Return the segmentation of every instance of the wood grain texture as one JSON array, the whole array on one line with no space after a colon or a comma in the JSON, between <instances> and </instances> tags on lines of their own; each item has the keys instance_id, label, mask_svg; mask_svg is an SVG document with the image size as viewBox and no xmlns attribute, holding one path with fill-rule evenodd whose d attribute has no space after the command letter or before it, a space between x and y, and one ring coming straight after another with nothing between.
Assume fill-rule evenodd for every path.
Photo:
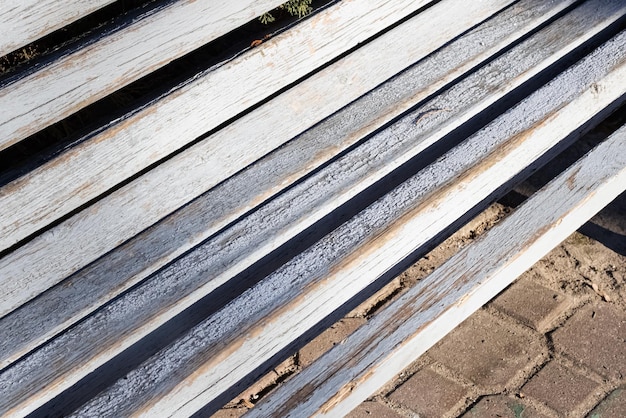
<instances>
[{"instance_id":1,"label":"wood grain texture","mask_svg":"<svg viewBox=\"0 0 626 418\"><path fill-rule=\"evenodd\" d=\"M168 161L77 215L39 236L32 241L0 260L0 277L5 277L7 286L0 304L2 314L19 305L133 236L176 209L291 138L309 125L313 124L417 60L445 42L443 38L433 37L433 42L409 49L406 55L392 55L381 51L394 51L388 46L399 38L427 32L432 26L427 25L424 32L418 28L425 19L418 16L382 38L367 45L320 73L307 80L176 157ZM441 69L435 71L427 78L420 77L407 92L403 103L388 101L386 107L366 117L361 116L351 132L344 129L346 140L338 144L335 138L330 138L317 149L309 150L315 157L315 162L304 165L305 173L391 119L467 69L476 60L483 59L503 47L496 42L493 48L477 49L468 66L451 63L443 68L451 73L428 87L435 76L442 75ZM466 9L464 25L458 22L457 30L469 27L489 14L478 8L476 16ZM276 191L299 177L297 171L281 179L273 186ZM381 65L369 71L372 53L382 56ZM445 9L439 8L425 15L428 20L436 20ZM302 124L283 124L286 117L300 120ZM436 70L437 64L432 60L422 70ZM358 81L340 83L347 76ZM310 107L311 100L319 100L319 106ZM245 202L242 209L246 211L251 203ZM537 24L537 16L533 15L532 23ZM181 170L185 170L185 176L180 176Z\"/></svg>"},{"instance_id":2,"label":"wood grain texture","mask_svg":"<svg viewBox=\"0 0 626 418\"><path fill-rule=\"evenodd\" d=\"M91 265L73 275L60 286L53 287L25 306L0 319L0 330L16 330L11 332L0 332L0 367L6 366L131 286L216 233L223 227L245 214L247 210L278 192L326 161L332 153L340 152L380 127L476 65L543 22L563 7L563 3L542 7L529 7L531 0L521 2L490 19L452 43L356 101L232 178L223 183ZM300 97L305 104L309 99L307 92L325 93L311 84L320 77L333 77L337 81L350 71L338 63L301 83L305 90L294 89L276 99L286 98L281 113L288 119L303 121L326 109L321 105L313 109L302 106L287 106ZM383 47L395 44L397 33L407 30L419 36L420 20L429 15L425 13L360 49L357 54L366 60L384 42ZM277 125L291 133L297 132L294 124L280 125L277 121L265 124L256 124L263 143L277 140L278 132L264 127ZM294 233L319 218L314 209L307 218L288 218L283 224L301 225L290 230ZM186 167L196 166L195 158L207 154L193 147L176 163ZM172 201L175 191L188 186L182 182L172 191L167 191L168 201ZM267 121L279 115L262 112L260 117ZM149 199L150 193L130 192ZM340 90L336 86L332 97L337 100ZM85 255L77 249L72 249L76 257ZM348 58L352 63L357 60L356 52ZM32 324L28 329L20 329L25 322ZM364 79L377 82L377 77L369 76ZM391 71L400 67L387 65ZM283 241L291 235L282 233ZM301 92L290 98L292 92ZM578 32L587 32L583 27ZM515 29L511 30L513 20Z\"/></svg>"},{"instance_id":3,"label":"wood grain texture","mask_svg":"<svg viewBox=\"0 0 626 418\"><path fill-rule=\"evenodd\" d=\"M5 0L0 3L0 32L2 36L0 40L0 56L5 55L77 20L113 2L115 0L77 0L70 2L55 0Z\"/></svg>"},{"instance_id":4,"label":"wood grain texture","mask_svg":"<svg viewBox=\"0 0 626 418\"><path fill-rule=\"evenodd\" d=\"M404 0L400 1L351 0L337 3L277 36L227 62L200 75L156 102L118 122L55 159L0 189L0 207L5 208L0 214L0 250L11 246L63 215L80 206L153 163L163 158L262 100L384 29L429 2ZM235 167L241 168L237 156L227 153ZM239 157L249 162L254 161L246 158L251 151ZM497 0L498 5L512 0ZM196 6L206 2L194 2ZM481 0L480 4L492 2ZM215 144L220 149L224 144Z\"/></svg>"},{"instance_id":5,"label":"wood grain texture","mask_svg":"<svg viewBox=\"0 0 626 418\"><path fill-rule=\"evenodd\" d=\"M253 408L246 417L344 416L360 403L370 396L475 311L505 289L509 284L626 189L626 125L534 195L510 216L474 243L462 250L396 301L378 313L373 319Z\"/></svg>"},{"instance_id":6,"label":"wood grain texture","mask_svg":"<svg viewBox=\"0 0 626 418\"><path fill-rule=\"evenodd\" d=\"M626 43L626 32L608 43L453 150L366 209L243 294L217 313L193 328L189 334L177 340L81 408L76 414L107 416L132 413L149 415L157 412L170 416L188 416L227 390L368 285L493 193L544 154L550 152L567 137L571 141L581 132L580 126L599 112L608 113L621 103L615 101L626 91L626 59L620 52Z\"/></svg>"},{"instance_id":7,"label":"wood grain texture","mask_svg":"<svg viewBox=\"0 0 626 418\"><path fill-rule=\"evenodd\" d=\"M9 146L68 116L86 106L220 36L240 26L267 11L281 4L281 0L243 0L235 2L210 2L183 0L169 5L134 22L130 25L65 56L27 76L0 88L0 106L3 110L0 120L0 150Z\"/></svg>"}]
</instances>

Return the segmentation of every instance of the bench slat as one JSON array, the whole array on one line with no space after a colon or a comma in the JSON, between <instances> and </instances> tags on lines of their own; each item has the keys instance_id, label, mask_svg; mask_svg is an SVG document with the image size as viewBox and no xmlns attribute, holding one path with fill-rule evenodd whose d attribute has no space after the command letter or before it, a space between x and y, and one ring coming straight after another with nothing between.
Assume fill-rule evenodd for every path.
<instances>
[{"instance_id":1,"label":"bench slat","mask_svg":"<svg viewBox=\"0 0 626 418\"><path fill-rule=\"evenodd\" d=\"M606 114L620 104L617 100L626 92L626 58L619 54L626 44L626 33L620 35L456 148L285 265L193 329L190 333L163 350L88 403L79 413L103 416L125 414L132 411L149 415L154 413L188 415L220 396L307 330L425 243L436 237L457 219L498 190L541 156L551 151L567 137L570 142L584 130L579 127L600 112ZM107 314L127 317L140 314L129 310L122 313L112 306ZM140 299L152 300L159 294L146 289ZM82 332L88 333L94 326L87 319ZM58 345L67 349L70 338Z\"/></svg>"},{"instance_id":2,"label":"bench slat","mask_svg":"<svg viewBox=\"0 0 626 418\"><path fill-rule=\"evenodd\" d=\"M0 150L5 148L72 114L86 106L216 38L238 27L282 3L282 0L242 0L234 2L202 2L186 0L174 3L98 40L43 67L39 70L0 89L0 107L3 111L0 117Z\"/></svg>"},{"instance_id":3,"label":"bench slat","mask_svg":"<svg viewBox=\"0 0 626 418\"><path fill-rule=\"evenodd\" d=\"M5 0L0 5L0 32L3 36L0 40L0 56L3 56L77 20L113 2L115 0L75 0L71 2L56 0Z\"/></svg>"},{"instance_id":4,"label":"bench slat","mask_svg":"<svg viewBox=\"0 0 626 418\"><path fill-rule=\"evenodd\" d=\"M626 189L626 125L531 197L510 216L474 243L461 251L395 302L378 313L368 323L252 409L245 417L343 416L371 395L473 313L507 287L515 279Z\"/></svg>"},{"instance_id":5,"label":"bench slat","mask_svg":"<svg viewBox=\"0 0 626 418\"><path fill-rule=\"evenodd\" d=\"M427 0L388 0L384 1L364 0L366 2L340 2L304 21L296 27L279 35L198 77L142 110L118 122L40 167L0 189L0 207L5 208L0 214L0 251L13 245L57 219L105 192L114 186L177 150L272 94L384 29L426 4ZM495 0L494 5L508 4L513 0ZM499 10L494 6L488 6L488 10Z\"/></svg>"},{"instance_id":6,"label":"bench slat","mask_svg":"<svg viewBox=\"0 0 626 418\"><path fill-rule=\"evenodd\" d=\"M391 100L383 106L380 102L383 96L380 91L366 96L293 142L281 151L268 157L183 209L176 214L71 278L0 321L0 329L14 330L24 323L33 323L32 327L18 333L6 333L0 340L0 365L6 366L127 288L242 215L257 202L286 186L290 179L301 177L302 166L308 170L324 161L314 161L328 148L344 149L358 139L351 134L355 131L365 135L432 92L424 86L446 73L438 82L442 83L467 66L453 67L467 58L463 54L478 35L487 42L486 33L491 32L492 39L510 39L524 32L515 32L506 37L501 31L509 29L511 18L520 11L510 9L428 59L412 68L379 89ZM267 249L258 248L266 233L262 230L255 232L239 255L234 256L223 250L205 250L207 254L219 251L224 260L214 259L215 266L227 265L233 258L239 259L237 270L230 269L230 275L242 270L257 260L264 252L272 250L328 213L334 206L346 201L384 175L385 171L375 171L371 166L363 179L358 173L351 177L356 181L349 187L342 186L336 191L325 190L324 196L336 195L320 207L319 200L312 199L306 215L282 218L274 233L277 237ZM544 51L546 57L555 50L560 51L555 58L579 44L580 39L569 45L565 38L558 38L562 44L549 45L554 37L549 30L532 38L544 39L544 44L530 41L519 49ZM582 8L560 21L558 30L568 27L568 33L590 36L592 24L586 18L578 22L580 17L589 15L588 10ZM261 223L281 208L279 203L254 214L248 224ZM467 82L457 87L456 91L471 89L483 82L483 75L496 70L492 68L478 73ZM213 241L230 241L241 235L252 235L242 227L234 227ZM512 60L521 61L516 50L507 54L497 65L501 68L508 68ZM497 50L489 49L467 61L469 68L476 64L475 60ZM539 69L535 69L508 87L512 90ZM447 127L434 137L439 137L453 129L457 124L444 123ZM517 70L522 73L536 62L531 62ZM431 106L427 103L413 113L418 114ZM339 176L346 168L338 165L335 171ZM465 99L480 101L480 95ZM351 120L351 124L341 124L341 120ZM268 179L263 186L257 179ZM260 188L268 191L259 197ZM534 54L537 62L544 56ZM498 78L493 83L502 87ZM366 157L357 156L352 159L360 160ZM212 276L221 274L217 269ZM543 62L542 69L550 62ZM444 61L450 66L441 66ZM285 160L293 163L286 166ZM59 307L60 299L65 302ZM431 88L437 88L437 82Z\"/></svg>"},{"instance_id":7,"label":"bench slat","mask_svg":"<svg viewBox=\"0 0 626 418\"><path fill-rule=\"evenodd\" d=\"M436 19L450 3L444 3L399 27L382 38L367 45L322 72L306 80L269 103L232 124L97 203L9 254L0 261L0 282L7 286L0 300L0 315L4 314L133 236L250 163L290 139L305 126L285 124L284 119L301 120L308 118L307 125L313 124L424 56L445 42L444 38L433 37L432 41L407 49L406 55L394 54L389 45L401 39L419 34L427 35ZM452 73L429 88L425 82L413 87L405 105L389 104L387 109L362 122L359 134L350 133L344 148L388 121L470 67L475 61L470 60L467 66L460 64L460 69L448 68ZM456 23L452 34L470 27L498 9L487 12L478 9L475 14L468 10L463 11L466 21ZM341 150L330 141L316 152L319 163ZM502 48L500 43L491 48L485 47L484 52L475 52L475 59L480 60ZM376 68L376 72L368 72L372 54L380 56L385 65ZM6 197L12 201L11 207L22 204L26 197L16 198L15 194ZM533 13L529 23L532 28L544 20ZM353 84L338 87L345 76L356 80ZM545 9L547 17L557 12L561 7ZM318 101L319 105L312 111L310 100ZM286 186L284 177L277 183L281 188ZM515 39L523 34L517 31L511 36ZM293 182L298 176L288 176ZM187 173L180 177L181 169Z\"/></svg>"}]
</instances>

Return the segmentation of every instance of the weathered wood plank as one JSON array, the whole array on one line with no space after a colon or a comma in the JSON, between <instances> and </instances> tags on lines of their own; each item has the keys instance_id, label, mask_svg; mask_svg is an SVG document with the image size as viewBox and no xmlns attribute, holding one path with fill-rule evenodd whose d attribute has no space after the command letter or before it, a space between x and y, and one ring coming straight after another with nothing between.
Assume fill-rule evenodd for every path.
<instances>
[{"instance_id":1,"label":"weathered wood plank","mask_svg":"<svg viewBox=\"0 0 626 418\"><path fill-rule=\"evenodd\" d=\"M528 8L529 1L523 1L484 23L438 52L344 109L275 152L219 186L121 247L65 280L61 286L54 287L23 307L0 319L0 330L18 330L25 322L32 325L17 332L0 333L0 367L5 367L115 296L214 234L222 227L245 214L248 209L289 185L290 180L299 178L325 161L327 148L339 152L386 123L468 69L472 68L550 17L564 5ZM303 220L285 219L284 224L291 225L292 235L322 215L316 215ZM404 30L404 25L393 30L370 45L385 41L385 45L393 45L396 31ZM310 115L310 109L304 115L284 116L290 120L301 120ZM340 78L345 70L331 66L328 70ZM194 158L178 163L185 167L193 167L197 164ZM193 148L188 152L191 157L208 153ZM406 28L416 36L420 34L418 26ZM266 142L275 137L268 128ZM321 75L320 73L303 83L307 85ZM372 53L368 47L364 47L365 58ZM291 235L283 233L281 243ZM511 31L511 22L516 21L515 30ZM307 103L307 95L298 95ZM290 108L285 104L284 112L288 113ZM578 32L585 33L588 29L581 28ZM357 57L351 56L349 61L353 62ZM320 91L309 87L308 91ZM173 192L168 192L169 201ZM254 261L250 256L248 264Z\"/></svg>"},{"instance_id":2,"label":"weathered wood plank","mask_svg":"<svg viewBox=\"0 0 626 418\"><path fill-rule=\"evenodd\" d=\"M107 411L122 399L134 398L147 403L140 413L149 414L157 411L175 415L188 415L204 405L250 371L262 364L301 334L413 251L418 241L432 236L431 226L443 221L448 225L482 198L486 197L519 169L528 165L576 126L574 120L591 107L596 111L611 102L598 103L598 92L614 91L625 92L626 67L623 55L621 67L607 79L598 81L594 86L589 85L580 97L553 113L537 118L539 112L522 105L530 120L538 124L529 131L513 130L511 139L487 158L468 170L457 171L454 176L455 183L408 212L382 233L377 228L385 214L382 209L395 203L383 200L369 211L369 217L352 220L334 234L284 268L221 312L218 318L212 318L195 328L191 333L128 375L100 397L96 398L84 411ZM449 169L449 161L460 158L466 160L475 153L462 146L446 159L446 167L427 172L429 178L436 178ZM229 338L219 337L220 347L216 349L214 338L227 324L234 325ZM155 372L163 364L176 364L176 369L162 374L155 379ZM349 250L337 248L336 241L360 241ZM492 126L477 137L484 141L496 133ZM166 394L156 392L157 382L168 388ZM172 381L180 379L188 373L175 388L171 388ZM505 131L511 127L500 125L501 121L494 126ZM377 238L363 240L363 233ZM408 182L412 189L423 185ZM232 316L238 317L239 324L233 324ZM157 403L153 400L151 395L160 397ZM194 347L202 347L202 352L194 351ZM198 364L199 358L206 359L202 365ZM141 390L146 390L150 395L146 397ZM398 192L389 195L397 199ZM193 369L188 368L192 358ZM553 83L552 88L563 85Z\"/></svg>"},{"instance_id":3,"label":"weathered wood plank","mask_svg":"<svg viewBox=\"0 0 626 418\"><path fill-rule=\"evenodd\" d=\"M626 58L620 53L626 44L626 33L623 33L544 87L481 131L350 220L209 318L88 403L77 413L103 416L133 413L142 414L189 415L220 395L370 283L402 260L500 188L567 137L570 141L581 132L580 126L599 112L611 112L626 91ZM91 337L85 337L95 329L102 330L105 317L99 312L44 348L59 347L73 347L71 333L81 328L73 338L83 341L98 341L98 346L77 348L84 351L100 348L105 338L102 331ZM161 294L147 285L133 302L126 298L120 299L101 312L110 318L117 315L125 319L142 314L144 308L136 303L142 300L154 302ZM49 358L34 360L38 353L28 359L35 374L41 361L57 364ZM398 132L394 130L385 143L391 146ZM2 382L12 383L11 376L2 376ZM189 265L202 262L199 254ZM32 375L21 370L20 375Z\"/></svg>"},{"instance_id":4,"label":"weathered wood plank","mask_svg":"<svg viewBox=\"0 0 626 418\"><path fill-rule=\"evenodd\" d=\"M70 2L55 0L7 0L0 3L0 32L3 36L0 40L0 57L7 54L87 15L92 12L113 2L115 0L78 0Z\"/></svg>"},{"instance_id":5,"label":"weathered wood plank","mask_svg":"<svg viewBox=\"0 0 626 418\"><path fill-rule=\"evenodd\" d=\"M99 99L157 69L177 58L238 27L281 4L281 0L246 0L234 2L202 2L183 0L169 5L134 22L130 25L53 62L36 72L0 88L0 108L4 109L0 117L0 150L9 146L68 116Z\"/></svg>"},{"instance_id":6,"label":"weathered wood plank","mask_svg":"<svg viewBox=\"0 0 626 418\"><path fill-rule=\"evenodd\" d=\"M174 210L299 133L304 128L318 121L446 42L445 37L431 37L432 43L425 42L407 49L406 54L395 54L389 46L402 39L420 34L426 36L449 3L442 3L440 7L431 9L381 38L361 48L344 59L215 134L89 208L47 232L0 260L0 280L6 287L0 299L0 316L6 313L141 231ZM397 92L405 98L403 103L388 102L382 109L359 117L351 133L344 129L344 141L326 136L323 143L312 141L318 148L309 150L314 159L278 179L271 188L275 192L332 156L383 124L503 47L494 34L495 46L471 49L467 66L449 58L459 53L445 55L451 64L436 71L437 63L433 60L420 69L430 71L428 79L415 70L412 74L419 82L403 80L412 88L403 94L398 88ZM443 33L449 36L471 26L490 14L478 8L475 14L467 8L464 12L465 20L455 22L453 31ZM529 17L519 10L532 28L545 19L532 12ZM370 71L372 53L380 57L380 66ZM228 223L229 219L220 219L218 225L202 233L211 235L220 226ZM540 8L549 17L561 8ZM159 262L164 263L186 250L173 248L174 255ZM274 193L269 190L264 195L251 197L257 202ZM239 212L248 210L253 202L243 202ZM514 39L522 35L522 31L501 38ZM285 119L302 121L298 124L284 124ZM464 45L477 38L481 33L475 33ZM186 176L178 175L183 168ZM83 234L85 230L91 231L92 235ZM341 82L345 78L356 82ZM310 107L316 101L320 106ZM335 126L346 126L344 122ZM239 215L232 214L231 220Z\"/></svg>"},{"instance_id":7,"label":"weathered wood plank","mask_svg":"<svg viewBox=\"0 0 626 418\"><path fill-rule=\"evenodd\" d=\"M470 246L462 250L399 299L381 311L368 323L309 367L251 410L247 417L344 416L427 350L446 334L504 289L515 279L626 189L626 125L538 192L506 219Z\"/></svg>"},{"instance_id":8,"label":"weathered wood plank","mask_svg":"<svg viewBox=\"0 0 626 418\"><path fill-rule=\"evenodd\" d=\"M0 207L5 208L0 214L0 251L11 246L55 220L105 192L120 182L173 152L284 87L379 32L424 5L429 0L387 0L383 1L363 0L367 2L342 1L324 10L293 28L240 55L224 64L211 69L156 102L118 122L55 159L0 189ZM246 153L248 163L263 155L255 151L260 144L255 143ZM239 169L247 165L226 151L225 157L230 156L229 164ZM495 5L508 4L513 0L496 0ZM79 102L91 94L83 94L73 98ZM489 10L498 10L494 5L483 7ZM195 5L208 5L204 2L191 2ZM12 108L3 105L0 97L0 108ZM91 70L80 74L91 76ZM72 90L72 96L78 95L78 90ZM22 103L21 98L9 102ZM141 51L148 46L141 44ZM219 143L214 148L222 148Z\"/></svg>"}]
</instances>

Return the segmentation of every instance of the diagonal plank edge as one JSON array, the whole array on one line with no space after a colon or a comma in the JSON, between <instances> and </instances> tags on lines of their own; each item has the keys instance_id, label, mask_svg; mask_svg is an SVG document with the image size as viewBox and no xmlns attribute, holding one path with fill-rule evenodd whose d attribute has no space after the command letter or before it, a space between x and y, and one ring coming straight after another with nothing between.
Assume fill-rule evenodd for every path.
<instances>
[{"instance_id":1,"label":"diagonal plank edge","mask_svg":"<svg viewBox=\"0 0 626 418\"><path fill-rule=\"evenodd\" d=\"M346 414L372 394L480 307L500 292L527 269L626 189L626 125L534 195L505 220L468 247L463 249L399 299L378 313L372 320L310 366L284 386L262 401L246 417L338 416Z\"/></svg>"},{"instance_id":2,"label":"diagonal plank edge","mask_svg":"<svg viewBox=\"0 0 626 418\"><path fill-rule=\"evenodd\" d=\"M82 138L63 152L0 189L0 383L0 416L205 416L215 412L331 320L347 310L437 243L626 103L626 3L622 0L416 0L333 0L306 19L177 85L165 94ZM276 393L249 413L253 416L338 416L346 413L485 302L576 226L626 188L626 124L541 190L492 231L435 271L374 316L375 329L357 329L348 347L332 350ZM193 10L233 9L232 19L243 19L248 2L160 0L123 17L43 65L79 57L92 46L102 52L142 34L127 54L133 71L153 71L137 65L155 52L154 42L187 39L182 51L216 28L195 28L206 16L185 17ZM46 68L33 66L2 84L0 91L34 74L43 74ZM78 0L67 9L101 7L104 0ZM20 5L0 4L0 26L5 12ZM41 0L37 5L49 10L53 0ZM178 13L180 26L165 24ZM93 95L103 86L95 77Z\"/></svg>"},{"instance_id":3,"label":"diagonal plank edge","mask_svg":"<svg viewBox=\"0 0 626 418\"><path fill-rule=\"evenodd\" d=\"M153 295L137 292L132 293L110 306L112 310L106 310L98 313L57 340L53 341L45 350L33 355L29 361L20 365L15 371L33 366L32 372L26 373L33 380L40 377L41 365L40 361L57 364L68 363L67 373L63 375L60 389L109 359L153 329L207 293L216 285L215 280L189 297L182 297L175 306L169 307L165 312L159 312L162 306L166 306L170 303L159 292L160 287L150 283L142 288L149 292L156 290ZM76 343L80 345L70 350L76 355L83 358L84 364L72 365L65 355L67 348ZM215 273L200 272L193 273L210 277L215 274L228 277L229 271ZM164 271L164 284L177 273L175 268L171 271ZM180 271L192 271L193 261L183 263L183 267ZM8 382L15 381L11 377L11 371L4 375L3 381ZM124 334L129 336L122 339L115 333L122 329L125 329ZM144 323L140 322L154 314L149 312L156 312L157 316ZM218 250L208 250L208 254L225 253ZM132 321L137 321L138 327L131 331ZM427 172L422 178L437 178ZM217 257L216 265L223 266L224 262ZM117 312L117 317L107 317L111 312ZM408 117L410 126L415 128L415 124L411 122L412 117ZM3 395L8 399L12 398L6 391ZM200 253L198 260L207 258ZM307 189L311 189L311 185L303 185ZM347 171L339 167L338 172ZM465 90L461 84L458 90ZM360 156L355 156L356 160L361 160ZM365 151L366 154L379 154ZM40 396L51 396L45 393ZM313 187L313 195L317 193ZM381 143L384 149L386 143ZM10 382L7 386L13 386ZM236 235L247 235L236 233ZM93 336L88 335L95 332Z\"/></svg>"}]
</instances>

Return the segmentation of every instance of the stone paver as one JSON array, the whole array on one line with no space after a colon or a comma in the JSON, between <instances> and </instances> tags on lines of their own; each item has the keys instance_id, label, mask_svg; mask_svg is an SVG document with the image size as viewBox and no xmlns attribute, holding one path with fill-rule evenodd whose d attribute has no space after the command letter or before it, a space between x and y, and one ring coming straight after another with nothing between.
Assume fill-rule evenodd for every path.
<instances>
[{"instance_id":1,"label":"stone paver","mask_svg":"<svg viewBox=\"0 0 626 418\"><path fill-rule=\"evenodd\" d=\"M547 351L539 334L534 338L521 327L513 327L509 324L503 324L492 315L483 310L479 310L453 331L437 345L428 352L429 356L454 371L484 388L496 388L500 389L508 385L510 381L516 377L521 369L530 368L539 363Z\"/></svg>"},{"instance_id":2,"label":"stone paver","mask_svg":"<svg viewBox=\"0 0 626 418\"><path fill-rule=\"evenodd\" d=\"M545 332L554 326L556 320L575 304L575 300L569 296L561 292L554 291L531 280L531 276L536 276L540 281L541 277L536 270L531 270L526 273L517 281L494 300L491 304L501 311L519 320L523 323L541 332Z\"/></svg>"},{"instance_id":3,"label":"stone paver","mask_svg":"<svg viewBox=\"0 0 626 418\"><path fill-rule=\"evenodd\" d=\"M495 395L481 398L478 402L463 415L463 418L546 418L548 417L538 411L522 399L503 395Z\"/></svg>"},{"instance_id":4,"label":"stone paver","mask_svg":"<svg viewBox=\"0 0 626 418\"><path fill-rule=\"evenodd\" d=\"M621 379L626 377L626 313L612 305L605 303L598 303L585 306L569 319L564 326L553 333L553 339L556 350L561 352L573 360L581 363L589 367L599 374L611 379Z\"/></svg>"},{"instance_id":5,"label":"stone paver","mask_svg":"<svg viewBox=\"0 0 626 418\"><path fill-rule=\"evenodd\" d=\"M566 416L571 414L575 411L589 399L599 387L599 384L578 373L563 366L555 361L551 361L525 384L520 391L526 396L531 397L543 403L554 410L561 416Z\"/></svg>"},{"instance_id":6,"label":"stone paver","mask_svg":"<svg viewBox=\"0 0 626 418\"><path fill-rule=\"evenodd\" d=\"M590 418L623 418L626 414L626 385L615 390L604 399L588 416Z\"/></svg>"},{"instance_id":7,"label":"stone paver","mask_svg":"<svg viewBox=\"0 0 626 418\"><path fill-rule=\"evenodd\" d=\"M385 405L377 402L366 401L361 404L345 417L348 418L403 418L399 414Z\"/></svg>"},{"instance_id":8,"label":"stone paver","mask_svg":"<svg viewBox=\"0 0 626 418\"><path fill-rule=\"evenodd\" d=\"M451 412L466 397L468 390L463 386L441 375L429 368L426 368L419 371L406 381L389 396L392 401L408 408L418 413L421 418L441 417Z\"/></svg>"}]
</instances>

